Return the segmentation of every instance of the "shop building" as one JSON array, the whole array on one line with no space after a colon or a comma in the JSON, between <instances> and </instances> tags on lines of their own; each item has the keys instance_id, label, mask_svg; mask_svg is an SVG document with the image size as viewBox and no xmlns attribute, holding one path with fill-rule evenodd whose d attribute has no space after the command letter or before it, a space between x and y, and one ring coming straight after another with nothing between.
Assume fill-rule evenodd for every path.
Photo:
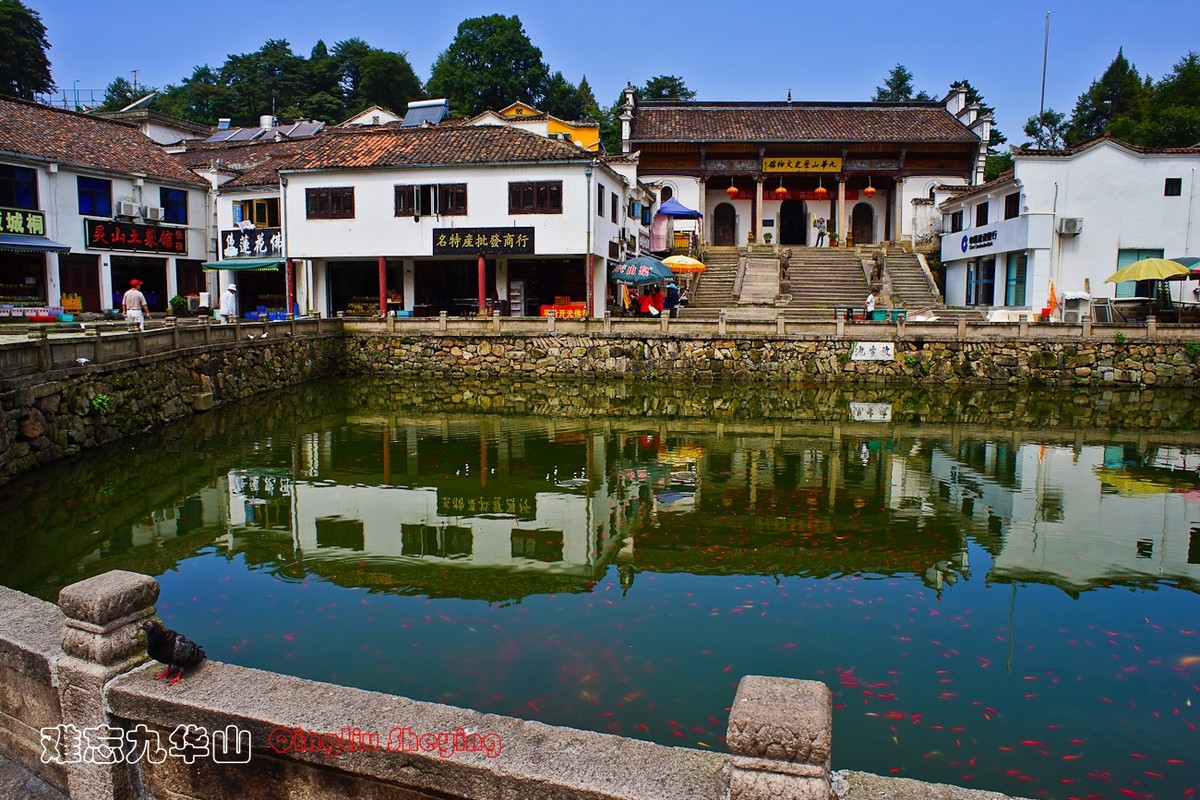
<instances>
[{"instance_id":1,"label":"shop building","mask_svg":"<svg viewBox=\"0 0 1200 800\"><path fill-rule=\"evenodd\" d=\"M331 130L311 141L279 172L285 252L296 270L296 302L301 309L328 314L371 315L392 312L408 315L471 314L495 310L514 315L596 316L604 314L609 263L637 253L640 241L648 241L650 193L636 179L636 158L605 158L576 145L507 126L442 124L414 127L379 125Z\"/></svg>"},{"instance_id":2,"label":"shop building","mask_svg":"<svg viewBox=\"0 0 1200 800\"><path fill-rule=\"evenodd\" d=\"M0 310L7 316L31 316L65 310L97 312L120 308L121 298L133 278L140 279L152 312L166 312L171 296L202 291L205 281L201 266L207 254L206 183L178 164L154 142L129 125L0 96L0 218L5 226L0 241Z\"/></svg>"},{"instance_id":3,"label":"shop building","mask_svg":"<svg viewBox=\"0 0 1200 800\"><path fill-rule=\"evenodd\" d=\"M966 102L966 89L956 85L942 102L863 103L837 102L749 102L637 101L633 87L627 87L621 116L623 153L639 153L639 178L705 215L697 234L708 245L727 246L766 241L766 233L779 245L808 246L815 244L817 221L823 219L830 234L837 232L842 242L865 244L911 238L919 205L939 185L973 185L981 182L992 118Z\"/></svg>"},{"instance_id":4,"label":"shop building","mask_svg":"<svg viewBox=\"0 0 1200 800\"><path fill-rule=\"evenodd\" d=\"M1062 151L1013 151L1014 169L996 180L965 190L953 188L939 190L943 227L941 258L946 270L945 303L996 311L1029 312L1036 316L1048 306L1052 283L1059 301L1065 294L1114 299L1148 296L1153 282L1104 283L1106 278L1120 268L1142 258L1154 256L1169 258L1200 255L1200 205L1197 201L1196 173L1200 165L1200 147L1154 150L1135 147L1112 138L1100 137ZM1190 294L1195 282L1179 282L1173 291Z\"/></svg>"}]
</instances>

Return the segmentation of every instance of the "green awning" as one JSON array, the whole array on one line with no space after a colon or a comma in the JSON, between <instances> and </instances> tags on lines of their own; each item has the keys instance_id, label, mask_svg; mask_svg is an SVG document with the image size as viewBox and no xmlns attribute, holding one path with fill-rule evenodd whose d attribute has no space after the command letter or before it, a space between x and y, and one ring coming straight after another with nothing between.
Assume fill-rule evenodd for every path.
<instances>
[{"instance_id":1,"label":"green awning","mask_svg":"<svg viewBox=\"0 0 1200 800\"><path fill-rule=\"evenodd\" d=\"M227 270L236 271L273 271L278 270L283 261L279 259L228 259L215 262L207 262L202 264L202 270L207 271Z\"/></svg>"},{"instance_id":2,"label":"green awning","mask_svg":"<svg viewBox=\"0 0 1200 800\"><path fill-rule=\"evenodd\" d=\"M32 236L1 234L0 239L0 250L12 252L33 253L58 253L62 254L70 252L70 245L63 244L40 236Z\"/></svg>"}]
</instances>

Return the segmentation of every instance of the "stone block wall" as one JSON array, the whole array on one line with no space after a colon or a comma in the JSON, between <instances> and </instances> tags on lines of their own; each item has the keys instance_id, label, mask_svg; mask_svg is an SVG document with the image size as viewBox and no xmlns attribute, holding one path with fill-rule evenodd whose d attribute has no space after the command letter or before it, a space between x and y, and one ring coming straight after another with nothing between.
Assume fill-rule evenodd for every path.
<instances>
[{"instance_id":1,"label":"stone block wall","mask_svg":"<svg viewBox=\"0 0 1200 800\"><path fill-rule=\"evenodd\" d=\"M346 340L346 369L353 374L410 374L441 379L499 376L578 377L663 382L812 384L835 382L972 386L1033 384L1084 387L1194 387L1200 384L1200 345L1189 339L1161 336L1153 341L1119 343L1094 339L1067 341L1029 337L975 340L950 337L895 338L891 329L851 329L843 337L827 338L751 334L718 336L678 334L633 335L625 333L419 334L354 332ZM856 333L893 344L895 357L888 360L856 360L851 356L860 340L850 338Z\"/></svg>"}]
</instances>

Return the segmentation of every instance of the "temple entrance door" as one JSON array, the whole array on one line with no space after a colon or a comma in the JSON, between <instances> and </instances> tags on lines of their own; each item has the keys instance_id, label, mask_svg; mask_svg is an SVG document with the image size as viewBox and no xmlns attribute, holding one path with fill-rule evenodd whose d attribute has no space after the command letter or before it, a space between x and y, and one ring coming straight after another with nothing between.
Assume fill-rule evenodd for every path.
<instances>
[{"instance_id":1,"label":"temple entrance door","mask_svg":"<svg viewBox=\"0 0 1200 800\"><path fill-rule=\"evenodd\" d=\"M736 211L731 203L719 203L713 211L713 230L712 245L717 246L734 246L736 242Z\"/></svg>"},{"instance_id":2,"label":"temple entrance door","mask_svg":"<svg viewBox=\"0 0 1200 800\"><path fill-rule=\"evenodd\" d=\"M779 217L779 245L806 245L808 236L808 214L805 200L788 200L781 202Z\"/></svg>"},{"instance_id":3,"label":"temple entrance door","mask_svg":"<svg viewBox=\"0 0 1200 800\"><path fill-rule=\"evenodd\" d=\"M871 205L866 203L858 203L853 207L851 227L854 244L875 244L874 229L874 211Z\"/></svg>"}]
</instances>

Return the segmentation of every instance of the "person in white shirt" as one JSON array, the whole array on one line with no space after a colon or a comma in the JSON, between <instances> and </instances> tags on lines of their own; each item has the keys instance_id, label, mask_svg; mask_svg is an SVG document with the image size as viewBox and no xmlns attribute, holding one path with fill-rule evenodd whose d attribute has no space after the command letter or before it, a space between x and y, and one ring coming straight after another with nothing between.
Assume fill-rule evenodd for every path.
<instances>
[{"instance_id":1,"label":"person in white shirt","mask_svg":"<svg viewBox=\"0 0 1200 800\"><path fill-rule=\"evenodd\" d=\"M149 315L147 301L140 289L143 282L137 279L132 279L130 289L123 295L122 304L122 313L131 330L135 326L140 330L145 330L145 321Z\"/></svg>"},{"instance_id":2,"label":"person in white shirt","mask_svg":"<svg viewBox=\"0 0 1200 800\"><path fill-rule=\"evenodd\" d=\"M865 308L866 316L869 318L872 313L875 309L877 291L872 288L865 302Z\"/></svg>"},{"instance_id":3,"label":"person in white shirt","mask_svg":"<svg viewBox=\"0 0 1200 800\"><path fill-rule=\"evenodd\" d=\"M223 323L229 323L235 320L237 316L237 303L236 298L237 288L236 284L229 284L220 299L219 304L218 313Z\"/></svg>"}]
</instances>

